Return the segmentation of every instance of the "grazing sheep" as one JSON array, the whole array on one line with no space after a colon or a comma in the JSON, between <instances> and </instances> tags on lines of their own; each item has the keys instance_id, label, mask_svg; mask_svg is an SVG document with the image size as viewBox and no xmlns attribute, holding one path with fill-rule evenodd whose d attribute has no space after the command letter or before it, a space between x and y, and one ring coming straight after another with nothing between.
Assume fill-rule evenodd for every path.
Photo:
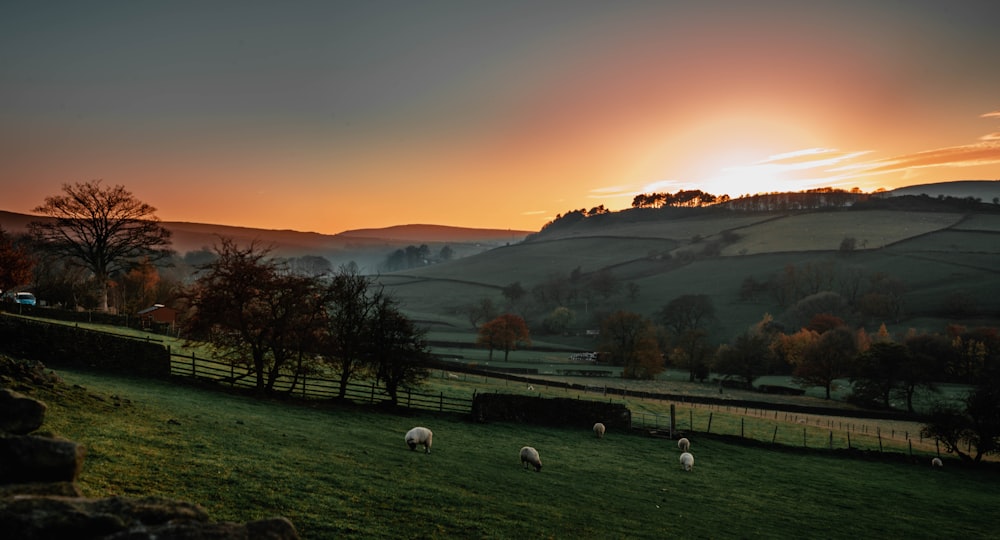
<instances>
[{"instance_id":1,"label":"grazing sheep","mask_svg":"<svg viewBox=\"0 0 1000 540\"><path fill-rule=\"evenodd\" d=\"M527 468L529 464L534 467L536 472L540 472L542 465L538 452L535 448L529 446L525 446L520 449L520 460L524 468Z\"/></svg>"},{"instance_id":2,"label":"grazing sheep","mask_svg":"<svg viewBox=\"0 0 1000 540\"><path fill-rule=\"evenodd\" d=\"M931 463L932 467L943 467L943 462L940 458L936 457L931 460Z\"/></svg>"},{"instance_id":3,"label":"grazing sheep","mask_svg":"<svg viewBox=\"0 0 1000 540\"><path fill-rule=\"evenodd\" d=\"M433 434L430 429L423 427L414 427L406 433L405 438L406 443L411 450L415 450L418 445L423 445L425 448L425 453L429 454L431 449Z\"/></svg>"},{"instance_id":4,"label":"grazing sheep","mask_svg":"<svg viewBox=\"0 0 1000 540\"><path fill-rule=\"evenodd\" d=\"M597 438L603 438L606 430L605 425L599 422L594 424L593 430Z\"/></svg>"},{"instance_id":5,"label":"grazing sheep","mask_svg":"<svg viewBox=\"0 0 1000 540\"><path fill-rule=\"evenodd\" d=\"M528 391L534 391L534 387L532 385L528 385L527 388Z\"/></svg>"},{"instance_id":6,"label":"grazing sheep","mask_svg":"<svg viewBox=\"0 0 1000 540\"><path fill-rule=\"evenodd\" d=\"M683 452L688 452L690 448L690 441L686 438L682 438L680 439L679 439L677 444L679 449Z\"/></svg>"},{"instance_id":7,"label":"grazing sheep","mask_svg":"<svg viewBox=\"0 0 1000 540\"><path fill-rule=\"evenodd\" d=\"M694 458L692 454L686 452L682 453L679 459L682 467L685 471L692 471L694 464Z\"/></svg>"}]
</instances>

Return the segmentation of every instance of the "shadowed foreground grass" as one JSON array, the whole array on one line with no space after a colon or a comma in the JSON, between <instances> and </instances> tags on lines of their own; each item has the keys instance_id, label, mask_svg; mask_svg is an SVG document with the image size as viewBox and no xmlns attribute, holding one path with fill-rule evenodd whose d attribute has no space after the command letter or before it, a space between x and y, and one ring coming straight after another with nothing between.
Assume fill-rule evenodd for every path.
<instances>
[{"instance_id":1,"label":"shadowed foreground grass","mask_svg":"<svg viewBox=\"0 0 1000 540\"><path fill-rule=\"evenodd\" d=\"M476 424L457 417L391 414L356 408L308 407L268 402L160 382L60 370L66 381L85 387L59 397L38 395L50 404L45 429L84 444L89 451L79 483L88 496L155 495L198 502L217 520L245 521L278 515L290 517L304 538L660 538L681 534L691 538L992 538L1000 524L1000 473L965 469L950 461L941 471L925 465L875 462L747 447L694 437L695 472L682 472L674 442L612 431L601 441L587 431L507 424ZM403 433L416 424L435 430L433 453L412 452L403 443ZM541 473L525 471L518 462L518 449L525 444L538 448L544 465Z\"/></svg>"}]
</instances>

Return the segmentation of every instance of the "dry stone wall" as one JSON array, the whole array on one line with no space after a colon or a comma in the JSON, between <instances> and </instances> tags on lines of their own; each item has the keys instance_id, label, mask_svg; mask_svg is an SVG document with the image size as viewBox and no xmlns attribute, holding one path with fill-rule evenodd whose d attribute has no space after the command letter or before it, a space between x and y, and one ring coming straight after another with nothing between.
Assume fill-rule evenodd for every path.
<instances>
[{"instance_id":1,"label":"dry stone wall","mask_svg":"<svg viewBox=\"0 0 1000 540\"><path fill-rule=\"evenodd\" d=\"M87 540L136 540L259 539L280 540L300 538L291 521L280 517L245 523L213 522L203 508L196 504L154 497L123 497L89 498L83 496L76 482L81 471L86 452L83 445L36 431L42 426L47 408L44 403L11 388L31 388L32 384L57 384L54 375L46 373L42 364L0 357L0 538L26 540L64 538Z\"/></svg>"}]
</instances>

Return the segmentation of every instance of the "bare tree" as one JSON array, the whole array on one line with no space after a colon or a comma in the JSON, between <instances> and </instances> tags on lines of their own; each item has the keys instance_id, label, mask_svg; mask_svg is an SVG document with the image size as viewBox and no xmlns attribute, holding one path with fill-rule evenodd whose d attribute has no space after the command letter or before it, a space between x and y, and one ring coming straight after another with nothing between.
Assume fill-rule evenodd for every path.
<instances>
[{"instance_id":1,"label":"bare tree","mask_svg":"<svg viewBox=\"0 0 1000 540\"><path fill-rule=\"evenodd\" d=\"M371 322L386 296L382 287L377 285L373 279L342 266L334 276L329 287L330 292L324 331L325 341L322 349L335 369L339 370L339 385L337 398L345 399L350 380L359 376L368 374L372 367L368 355L370 347L368 334Z\"/></svg>"},{"instance_id":2,"label":"bare tree","mask_svg":"<svg viewBox=\"0 0 1000 540\"><path fill-rule=\"evenodd\" d=\"M159 219L155 215L155 208L137 199L122 186L104 187L99 179L94 181L63 185L63 195L47 197L42 205L32 211L55 219L29 223L29 229L49 249L76 262L91 271L100 288L101 311L108 311L108 282L111 275L119 271L126 271L139 260L156 261L169 255L170 231L160 225Z\"/></svg>"},{"instance_id":3,"label":"bare tree","mask_svg":"<svg viewBox=\"0 0 1000 540\"><path fill-rule=\"evenodd\" d=\"M268 313L268 305L278 273L276 263L268 258L268 251L253 245L241 249L233 240L222 239L221 247L217 248L218 258L204 268L205 272L194 284L187 294L191 309L184 321L184 329L188 338L207 341L234 364L247 364L256 378L258 392L265 392L267 370L270 359L270 341L271 331Z\"/></svg>"}]
</instances>

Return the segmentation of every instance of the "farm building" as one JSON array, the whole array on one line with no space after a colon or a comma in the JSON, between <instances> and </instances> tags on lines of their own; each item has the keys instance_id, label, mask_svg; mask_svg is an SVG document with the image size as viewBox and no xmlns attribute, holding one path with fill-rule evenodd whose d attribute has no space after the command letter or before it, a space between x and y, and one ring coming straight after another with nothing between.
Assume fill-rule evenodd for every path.
<instances>
[{"instance_id":1,"label":"farm building","mask_svg":"<svg viewBox=\"0 0 1000 540\"><path fill-rule=\"evenodd\" d=\"M176 317L177 311L162 304L154 304L154 305L139 311L137 314L143 327L147 328L157 323L173 325L176 321Z\"/></svg>"}]
</instances>

